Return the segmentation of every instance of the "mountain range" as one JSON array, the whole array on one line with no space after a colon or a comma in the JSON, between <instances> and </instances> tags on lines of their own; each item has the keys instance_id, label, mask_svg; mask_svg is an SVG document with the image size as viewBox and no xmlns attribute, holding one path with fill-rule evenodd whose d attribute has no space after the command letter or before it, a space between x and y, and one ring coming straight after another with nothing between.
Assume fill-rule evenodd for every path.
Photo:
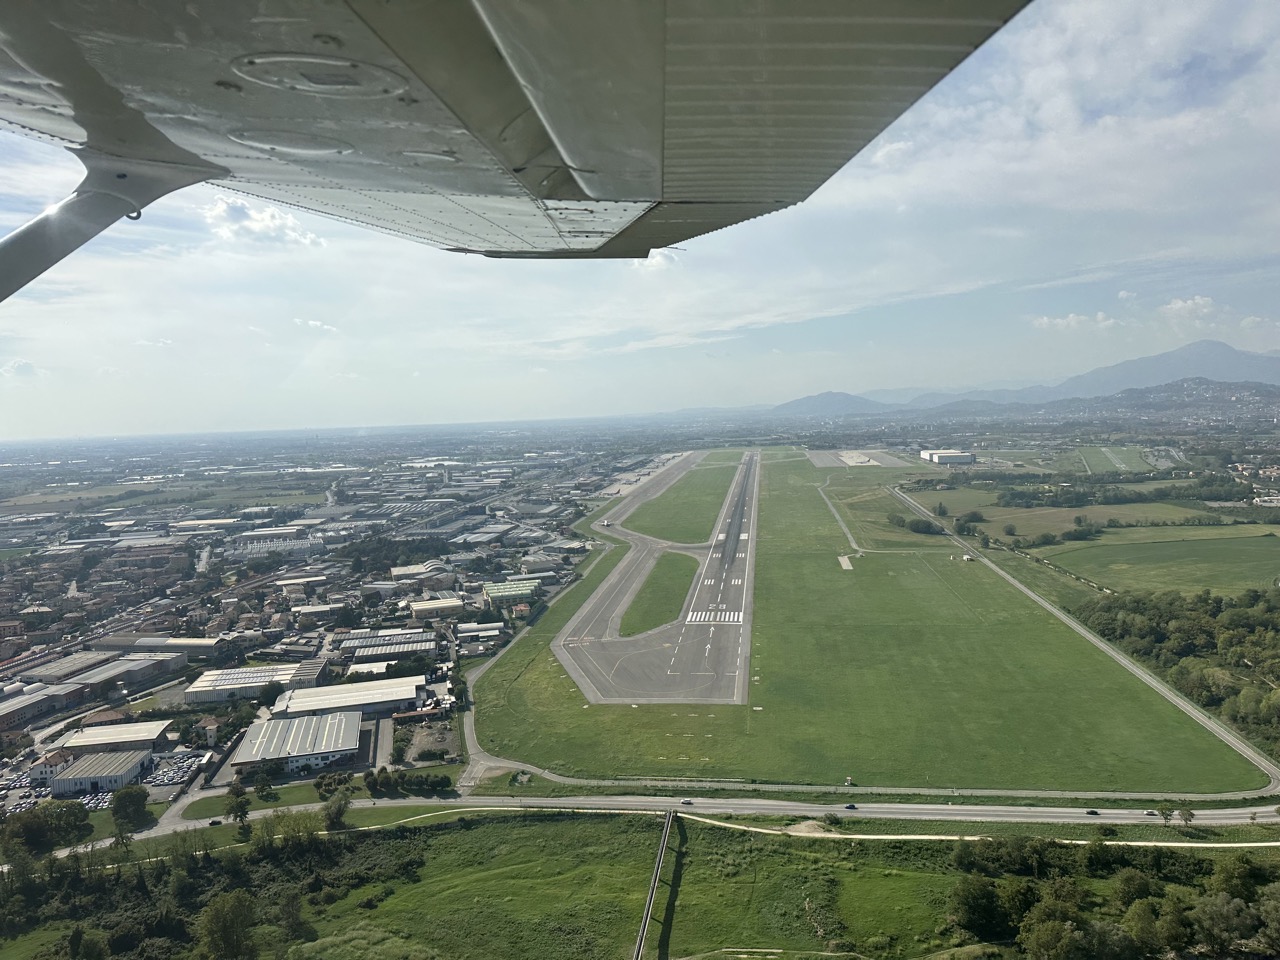
<instances>
[{"instance_id":1,"label":"mountain range","mask_svg":"<svg viewBox=\"0 0 1280 960\"><path fill-rule=\"evenodd\" d=\"M1013 389L979 390L953 393L924 392L905 403L887 403L848 393L828 392L787 402L774 407L772 412L778 416L805 417L871 416L954 405L1039 404L1075 398L1106 397L1128 390L1158 386L1192 378L1223 382L1247 382L1265 384L1280 384L1280 354L1242 351L1220 341L1200 340L1164 353L1120 362L1071 377L1055 385L1039 385Z\"/></svg>"}]
</instances>

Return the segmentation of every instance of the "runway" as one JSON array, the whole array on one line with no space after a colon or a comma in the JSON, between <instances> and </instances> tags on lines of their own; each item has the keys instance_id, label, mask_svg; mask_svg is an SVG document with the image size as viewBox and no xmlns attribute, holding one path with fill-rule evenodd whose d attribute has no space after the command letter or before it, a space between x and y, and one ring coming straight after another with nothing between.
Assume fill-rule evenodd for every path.
<instances>
[{"instance_id":1,"label":"runway","mask_svg":"<svg viewBox=\"0 0 1280 960\"><path fill-rule=\"evenodd\" d=\"M636 507L664 491L701 458L690 456L675 462L609 516L609 526L596 529L631 543L630 552L553 641L552 649L591 703L746 703L750 656L751 592L754 573L759 454L751 450L744 455L716 522L712 542L698 546L675 545L626 530L618 525ZM699 571L677 622L633 637L619 637L620 618L665 549L686 553L700 560Z\"/></svg>"}]
</instances>

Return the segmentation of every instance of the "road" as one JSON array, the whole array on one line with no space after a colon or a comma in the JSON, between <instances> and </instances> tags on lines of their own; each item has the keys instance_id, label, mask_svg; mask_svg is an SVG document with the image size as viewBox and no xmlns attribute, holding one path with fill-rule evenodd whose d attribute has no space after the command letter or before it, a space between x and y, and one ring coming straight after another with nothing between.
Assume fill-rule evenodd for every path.
<instances>
[{"instance_id":1,"label":"road","mask_svg":"<svg viewBox=\"0 0 1280 960\"><path fill-rule=\"evenodd\" d=\"M553 643L551 648L589 701L597 703L746 703L750 648L750 602L754 563L755 508L758 497L758 452L745 453L715 523L713 540L700 545L678 545L630 531L618 525L641 504L659 495L697 463L693 456L677 461L632 495L623 506L595 525L598 532L625 540L631 546L627 555L576 613ZM621 619L661 554L672 549L698 558L700 568L678 621L633 637L620 636Z\"/></svg>"}]
</instances>

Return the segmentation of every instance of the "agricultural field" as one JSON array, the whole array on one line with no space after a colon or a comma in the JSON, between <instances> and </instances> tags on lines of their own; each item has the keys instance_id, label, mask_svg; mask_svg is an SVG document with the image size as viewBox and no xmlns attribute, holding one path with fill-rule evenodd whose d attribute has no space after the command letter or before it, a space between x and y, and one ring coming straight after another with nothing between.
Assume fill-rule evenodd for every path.
<instances>
[{"instance_id":1,"label":"agricultural field","mask_svg":"<svg viewBox=\"0 0 1280 960\"><path fill-rule=\"evenodd\" d=\"M1059 534L1073 527L1075 517L1083 515L1088 521L1104 526L1111 518L1123 524L1156 525L1181 524L1195 519L1215 520L1219 518L1205 511L1166 501L1147 503L1096 505L1081 507L1044 507L1028 508L995 506L996 491L961 487L956 490L912 492L914 499L932 512L940 502L946 506L950 518L977 509L986 519L977 526L991 536L1006 540L1010 537L1002 531L1007 524L1014 524L1017 536L1029 539L1043 533ZM1102 534L1105 540L1125 530L1108 530ZM1177 531L1203 528L1178 526ZM1169 535L1167 529L1161 536Z\"/></svg>"},{"instance_id":2,"label":"agricultural field","mask_svg":"<svg viewBox=\"0 0 1280 960\"><path fill-rule=\"evenodd\" d=\"M738 469L736 462L695 466L658 497L642 504L622 523L625 527L638 533L675 543L694 544L709 542L716 521Z\"/></svg>"},{"instance_id":3,"label":"agricultural field","mask_svg":"<svg viewBox=\"0 0 1280 960\"><path fill-rule=\"evenodd\" d=\"M682 610L698 570L698 561L688 555L674 552L664 552L622 617L620 633L624 637L639 634L676 620Z\"/></svg>"},{"instance_id":4,"label":"agricultural field","mask_svg":"<svg viewBox=\"0 0 1280 960\"><path fill-rule=\"evenodd\" d=\"M1265 781L1261 773L983 565L951 561L933 537L915 538L926 549L868 552L845 571L837 561L850 547L816 488L832 473L837 475L827 489L851 516L858 514L858 484L867 493L893 475L890 471L818 470L801 458L766 459L761 477L749 706L589 705L548 648L551 639L572 610L558 603L540 625L511 647L478 684L477 732L485 751L571 775L747 778L786 783L839 783L849 776L859 785L1205 792L1255 788Z\"/></svg>"},{"instance_id":5,"label":"agricultural field","mask_svg":"<svg viewBox=\"0 0 1280 960\"><path fill-rule=\"evenodd\" d=\"M194 504L201 508L309 505L324 504L327 482L318 480L303 484L297 480L266 477L259 479L238 477L233 479L187 479L148 483L61 487L36 491L0 500L0 514L35 512L88 512L109 506L138 507L166 504Z\"/></svg>"},{"instance_id":6,"label":"agricultural field","mask_svg":"<svg viewBox=\"0 0 1280 960\"><path fill-rule=\"evenodd\" d=\"M1149 542L1112 542L1104 535L1103 541L1073 543L1044 549L1039 553L1070 572L1116 590L1157 590L1170 589L1193 593L1205 589L1224 595L1234 596L1249 588L1264 590L1274 586L1280 578L1280 538L1268 533L1240 536L1239 531L1267 530L1252 525L1210 529L1238 532L1236 537L1205 537L1185 539L1178 537L1180 528L1151 530L1152 538ZM1170 539L1155 540L1156 535Z\"/></svg>"}]
</instances>

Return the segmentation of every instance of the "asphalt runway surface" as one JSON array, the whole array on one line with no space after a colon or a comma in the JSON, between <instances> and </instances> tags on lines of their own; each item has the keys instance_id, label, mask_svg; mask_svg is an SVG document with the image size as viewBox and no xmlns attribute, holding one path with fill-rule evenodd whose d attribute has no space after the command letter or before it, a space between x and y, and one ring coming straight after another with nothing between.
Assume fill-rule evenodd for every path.
<instances>
[{"instance_id":1,"label":"asphalt runway surface","mask_svg":"<svg viewBox=\"0 0 1280 960\"><path fill-rule=\"evenodd\" d=\"M681 458L632 495L621 509L610 512L608 528L596 524L600 531L629 541L632 549L555 639L551 648L591 703L746 703L750 652L751 593L754 570L756 506L758 497L759 455L753 450L745 454L718 517L712 541L698 546L676 545L629 531L618 526L634 508L657 496L697 464L698 456ZM678 621L631 638L618 635L622 616L664 550L675 550L696 557L701 565Z\"/></svg>"}]
</instances>

